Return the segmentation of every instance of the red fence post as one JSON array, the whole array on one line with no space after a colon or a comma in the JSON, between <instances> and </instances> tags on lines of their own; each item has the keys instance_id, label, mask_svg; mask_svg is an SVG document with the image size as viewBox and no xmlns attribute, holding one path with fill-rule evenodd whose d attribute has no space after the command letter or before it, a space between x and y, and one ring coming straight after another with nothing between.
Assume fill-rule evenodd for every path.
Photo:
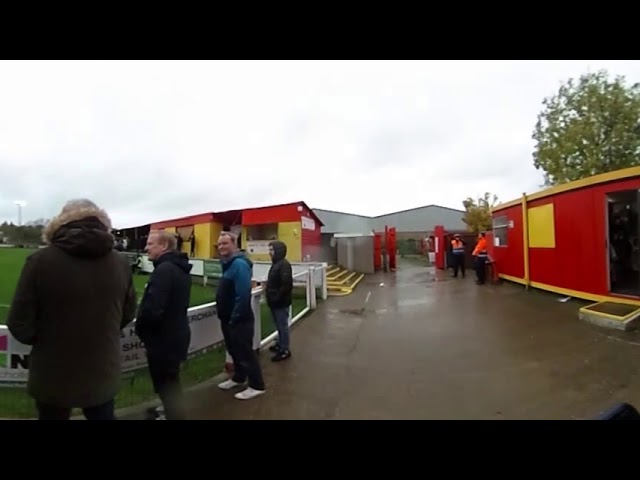
<instances>
[{"instance_id":1,"label":"red fence post","mask_svg":"<svg viewBox=\"0 0 640 480\"><path fill-rule=\"evenodd\" d=\"M438 225L434 227L435 247L435 265L437 269L444 270L445 266L445 256L446 252L445 237L445 231L443 226Z\"/></svg>"},{"instance_id":2,"label":"red fence post","mask_svg":"<svg viewBox=\"0 0 640 480\"><path fill-rule=\"evenodd\" d=\"M391 270L394 271L396 270L396 249L397 251L396 242L396 229L397 228L393 227L389 229L389 241L388 245L389 265Z\"/></svg>"}]
</instances>

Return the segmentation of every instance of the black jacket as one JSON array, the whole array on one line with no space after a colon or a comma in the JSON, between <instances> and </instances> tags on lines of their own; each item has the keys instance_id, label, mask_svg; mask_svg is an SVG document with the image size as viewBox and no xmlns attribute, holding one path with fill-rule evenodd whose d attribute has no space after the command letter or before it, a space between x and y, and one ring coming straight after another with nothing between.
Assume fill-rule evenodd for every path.
<instances>
[{"instance_id":1,"label":"black jacket","mask_svg":"<svg viewBox=\"0 0 640 480\"><path fill-rule=\"evenodd\" d=\"M267 303L270 308L286 308L290 306L292 302L292 295L293 283L292 268L290 262L286 259L287 249L286 244L281 241L274 241L270 243L274 251L272 261L272 265L269 271L266 288L266 297Z\"/></svg>"},{"instance_id":2,"label":"black jacket","mask_svg":"<svg viewBox=\"0 0 640 480\"><path fill-rule=\"evenodd\" d=\"M182 360L186 358L191 336L187 312L190 301L191 279L190 272L192 267L186 254L172 251L164 254L154 261L154 270L146 287L139 307L135 325L137 334L144 343L148 356L161 356L168 360Z\"/></svg>"}]
</instances>

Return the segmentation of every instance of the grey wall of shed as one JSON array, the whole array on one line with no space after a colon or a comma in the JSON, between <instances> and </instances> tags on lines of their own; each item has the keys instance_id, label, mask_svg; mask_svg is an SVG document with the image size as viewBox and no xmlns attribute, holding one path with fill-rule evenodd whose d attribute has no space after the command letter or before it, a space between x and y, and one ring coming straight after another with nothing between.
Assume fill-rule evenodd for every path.
<instances>
[{"instance_id":1,"label":"grey wall of shed","mask_svg":"<svg viewBox=\"0 0 640 480\"><path fill-rule=\"evenodd\" d=\"M338 264L342 267L349 270L367 274L374 273L374 237L363 237L341 238L336 239L337 243ZM352 242L353 260L352 264L348 263L349 253L349 242Z\"/></svg>"},{"instance_id":2,"label":"grey wall of shed","mask_svg":"<svg viewBox=\"0 0 640 480\"><path fill-rule=\"evenodd\" d=\"M330 264L337 264L338 260L338 248L334 246L333 248L331 245L331 241L333 237L333 233L321 233L321 246L319 255L320 259L317 261L326 262Z\"/></svg>"}]
</instances>

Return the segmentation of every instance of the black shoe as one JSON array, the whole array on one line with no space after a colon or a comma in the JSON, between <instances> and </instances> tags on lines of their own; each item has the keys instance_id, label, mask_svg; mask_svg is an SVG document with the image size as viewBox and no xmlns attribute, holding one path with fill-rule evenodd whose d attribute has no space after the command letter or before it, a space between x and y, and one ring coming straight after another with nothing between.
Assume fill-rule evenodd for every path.
<instances>
[{"instance_id":1,"label":"black shoe","mask_svg":"<svg viewBox=\"0 0 640 480\"><path fill-rule=\"evenodd\" d=\"M288 350L286 351L280 351L273 356L271 360L274 362L277 362L282 361L290 357L292 353Z\"/></svg>"},{"instance_id":2,"label":"black shoe","mask_svg":"<svg viewBox=\"0 0 640 480\"><path fill-rule=\"evenodd\" d=\"M269 347L269 351L274 352L280 352L280 346L277 344L273 344L273 345Z\"/></svg>"}]
</instances>

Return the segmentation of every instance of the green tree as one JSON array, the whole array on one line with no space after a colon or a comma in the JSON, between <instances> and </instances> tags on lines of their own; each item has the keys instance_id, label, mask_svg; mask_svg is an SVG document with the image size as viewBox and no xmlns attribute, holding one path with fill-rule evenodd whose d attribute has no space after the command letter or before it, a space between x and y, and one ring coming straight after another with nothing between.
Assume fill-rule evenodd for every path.
<instances>
[{"instance_id":1,"label":"green tree","mask_svg":"<svg viewBox=\"0 0 640 480\"><path fill-rule=\"evenodd\" d=\"M479 197L476 199L469 197L462 202L465 209L463 220L470 232L478 233L484 231L492 230L492 220L491 211L498 201L498 197L487 192L483 197Z\"/></svg>"},{"instance_id":2,"label":"green tree","mask_svg":"<svg viewBox=\"0 0 640 480\"><path fill-rule=\"evenodd\" d=\"M34 221L28 222L23 226L18 226L11 223L4 222L0 227L0 231L2 234L0 237L7 238L9 243L20 245L38 246L42 244L42 234L44 227L49 221L45 219L39 219Z\"/></svg>"},{"instance_id":3,"label":"green tree","mask_svg":"<svg viewBox=\"0 0 640 480\"><path fill-rule=\"evenodd\" d=\"M623 75L611 80L605 70L580 76L577 82L572 79L561 85L557 94L543 100L543 109L539 115L532 138L536 141L533 157L535 168L544 171L545 186L556 185L607 172L640 164L640 84L627 86Z\"/></svg>"}]
</instances>

